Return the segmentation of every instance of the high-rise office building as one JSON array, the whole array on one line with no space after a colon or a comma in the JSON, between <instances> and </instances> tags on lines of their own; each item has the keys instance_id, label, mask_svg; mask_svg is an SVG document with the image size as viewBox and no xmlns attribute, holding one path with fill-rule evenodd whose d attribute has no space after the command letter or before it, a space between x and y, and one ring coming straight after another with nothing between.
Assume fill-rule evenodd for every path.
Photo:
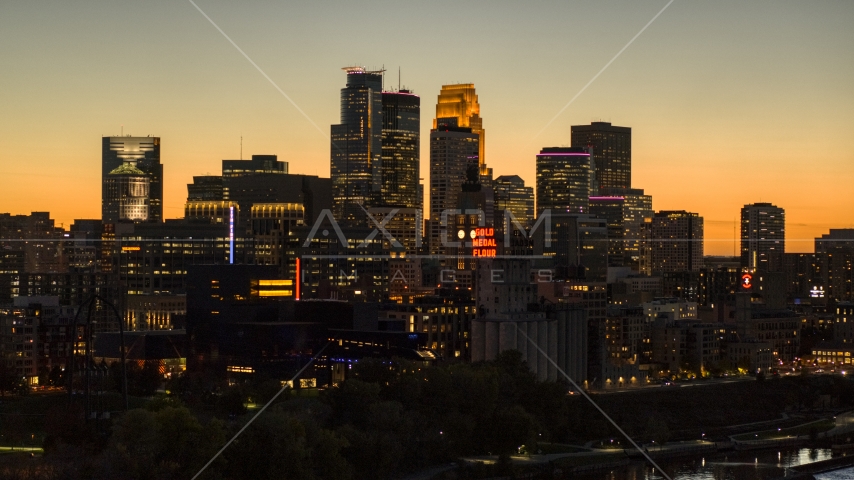
<instances>
[{"instance_id":1,"label":"high-rise office building","mask_svg":"<svg viewBox=\"0 0 854 480\"><path fill-rule=\"evenodd\" d=\"M453 119L441 119L439 126L431 131L430 138L430 219L438 220L443 211L455 208L469 165L478 163L479 137L470 128L458 127Z\"/></svg>"},{"instance_id":2,"label":"high-rise office building","mask_svg":"<svg viewBox=\"0 0 854 480\"><path fill-rule=\"evenodd\" d=\"M441 226L443 213L456 209L469 165L478 165L479 136L469 128L457 126L455 117L439 119L438 127L431 130L430 137L430 222L428 229L431 253L442 253L443 249L439 248L441 241L441 230L449 225ZM452 215L446 214L446 221L452 220Z\"/></svg>"},{"instance_id":3,"label":"high-rise office building","mask_svg":"<svg viewBox=\"0 0 854 480\"><path fill-rule=\"evenodd\" d=\"M593 172L591 166L591 154L584 148L548 147L542 149L536 159L536 188L537 192L536 209L538 217L544 210L550 210L554 213L588 213L589 201L592 191Z\"/></svg>"},{"instance_id":4,"label":"high-rise office building","mask_svg":"<svg viewBox=\"0 0 854 480\"><path fill-rule=\"evenodd\" d=\"M704 235L703 219L699 214L682 211L661 211L655 213L652 219L644 225L646 239L643 243L641 254L643 258L642 271L647 274L658 273L698 272L703 267Z\"/></svg>"},{"instance_id":5,"label":"high-rise office building","mask_svg":"<svg viewBox=\"0 0 854 480\"><path fill-rule=\"evenodd\" d=\"M531 225L534 219L534 191L533 187L526 187L523 179L516 175L507 175L497 177L493 182L495 212L496 216L496 225L503 225L504 212L509 211L522 226Z\"/></svg>"},{"instance_id":6,"label":"high-rise office building","mask_svg":"<svg viewBox=\"0 0 854 480\"><path fill-rule=\"evenodd\" d=\"M629 189L605 188L599 190L599 195L603 197L615 197L622 198L623 212L623 265L631 267L634 271L639 271L640 257L640 246L642 233L641 228L647 219L651 219L654 213L652 207L652 196L645 194L643 189Z\"/></svg>"},{"instance_id":7,"label":"high-rise office building","mask_svg":"<svg viewBox=\"0 0 854 480\"><path fill-rule=\"evenodd\" d=\"M479 140L479 149L478 154L479 164L483 170L485 163L485 131L480 113L480 108L474 84L463 84L443 85L438 97L436 109L436 115L433 125L434 129L438 128L440 118L456 118L458 127L470 128L472 133L478 134Z\"/></svg>"},{"instance_id":8,"label":"high-rise office building","mask_svg":"<svg viewBox=\"0 0 854 480\"><path fill-rule=\"evenodd\" d=\"M395 92L382 92L382 193L381 203L385 206L397 206L407 208L421 208L424 199L418 197L420 134L420 98L406 89Z\"/></svg>"},{"instance_id":9,"label":"high-rise office building","mask_svg":"<svg viewBox=\"0 0 854 480\"><path fill-rule=\"evenodd\" d=\"M157 223L163 221L163 167L160 161L160 137L111 136L102 138L102 217L106 222L107 194L106 184L108 175L127 162L144 173L149 179L149 204L148 221Z\"/></svg>"},{"instance_id":10,"label":"high-rise office building","mask_svg":"<svg viewBox=\"0 0 854 480\"><path fill-rule=\"evenodd\" d=\"M120 222L149 222L151 213L150 206L150 181L151 177L136 167L130 162L126 162L109 173L104 181L104 188L105 196L102 222L112 224Z\"/></svg>"},{"instance_id":11,"label":"high-rise office building","mask_svg":"<svg viewBox=\"0 0 854 480\"><path fill-rule=\"evenodd\" d=\"M571 146L591 149L595 175L595 183L594 188L631 188L631 128L614 126L607 122L592 122L591 125L577 125L571 127Z\"/></svg>"},{"instance_id":12,"label":"high-rise office building","mask_svg":"<svg viewBox=\"0 0 854 480\"><path fill-rule=\"evenodd\" d=\"M746 204L741 210L741 267L762 272L782 272L785 246L785 215L783 209L768 203Z\"/></svg>"},{"instance_id":13,"label":"high-rise office building","mask_svg":"<svg viewBox=\"0 0 854 480\"><path fill-rule=\"evenodd\" d=\"M334 215L342 220L348 219L365 218L360 206L368 207L377 201L381 193L382 181L382 123L383 119L382 100L382 71L369 71L361 67L344 67L347 77L346 87L341 89L340 108L340 124L331 126L331 176L333 187Z\"/></svg>"}]
</instances>

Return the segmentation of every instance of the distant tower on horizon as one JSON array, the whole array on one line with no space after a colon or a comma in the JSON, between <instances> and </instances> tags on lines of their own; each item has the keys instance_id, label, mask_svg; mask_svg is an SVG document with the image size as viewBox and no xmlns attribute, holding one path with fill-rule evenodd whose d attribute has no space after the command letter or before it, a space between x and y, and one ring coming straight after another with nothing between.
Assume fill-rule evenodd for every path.
<instances>
[{"instance_id":1,"label":"distant tower on horizon","mask_svg":"<svg viewBox=\"0 0 854 480\"><path fill-rule=\"evenodd\" d=\"M591 148L595 180L593 195L597 195L602 188L616 188L627 189L631 188L631 127L612 126L609 122L593 122L589 125L575 125L571 127L571 147Z\"/></svg>"},{"instance_id":2,"label":"distant tower on horizon","mask_svg":"<svg viewBox=\"0 0 854 480\"><path fill-rule=\"evenodd\" d=\"M783 259L785 251L785 213L783 209L769 203L746 204L741 210L741 267L762 272L783 272Z\"/></svg>"},{"instance_id":3,"label":"distant tower on horizon","mask_svg":"<svg viewBox=\"0 0 854 480\"><path fill-rule=\"evenodd\" d=\"M382 92L382 184L381 205L422 209L423 197L419 197L420 149L420 98L407 89L394 92Z\"/></svg>"},{"instance_id":4,"label":"distant tower on horizon","mask_svg":"<svg viewBox=\"0 0 854 480\"><path fill-rule=\"evenodd\" d=\"M108 193L107 182L109 174L126 163L131 165L148 177L149 181L148 193L149 201L147 221L156 223L163 222L163 167L160 161L160 137L107 136L102 138L102 218L105 223L109 223L107 218L114 218L117 214L112 206L108 206Z\"/></svg>"},{"instance_id":5,"label":"distant tower on horizon","mask_svg":"<svg viewBox=\"0 0 854 480\"><path fill-rule=\"evenodd\" d=\"M346 86L340 90L340 124L331 126L331 177L333 189L333 212L338 219L347 219L364 218L364 214L359 206L370 207L380 199L382 184L382 124L383 120L382 95L383 71L369 71L362 67L343 67L347 75Z\"/></svg>"},{"instance_id":6,"label":"distant tower on horizon","mask_svg":"<svg viewBox=\"0 0 854 480\"><path fill-rule=\"evenodd\" d=\"M436 107L436 115L433 122L433 130L438 127L439 119L446 118L455 118L457 121L456 126L464 128L470 128L472 133L478 134L479 140L479 149L478 156L482 175L485 164L485 130L483 126L483 120L480 116L480 107L473 83L442 85Z\"/></svg>"}]
</instances>

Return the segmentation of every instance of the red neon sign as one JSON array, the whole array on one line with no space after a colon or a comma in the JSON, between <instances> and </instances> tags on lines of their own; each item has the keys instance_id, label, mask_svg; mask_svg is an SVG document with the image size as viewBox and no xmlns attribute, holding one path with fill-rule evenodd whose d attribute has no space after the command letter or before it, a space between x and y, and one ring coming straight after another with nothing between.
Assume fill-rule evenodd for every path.
<instances>
[{"instance_id":1,"label":"red neon sign","mask_svg":"<svg viewBox=\"0 0 854 480\"><path fill-rule=\"evenodd\" d=\"M748 273L746 273L742 275L741 280L741 284L742 288L747 289L751 289L753 285L752 282L752 275Z\"/></svg>"},{"instance_id":2,"label":"red neon sign","mask_svg":"<svg viewBox=\"0 0 854 480\"><path fill-rule=\"evenodd\" d=\"M475 228L475 236L472 240L472 256L477 257L497 257L497 244L494 235L494 228Z\"/></svg>"}]
</instances>

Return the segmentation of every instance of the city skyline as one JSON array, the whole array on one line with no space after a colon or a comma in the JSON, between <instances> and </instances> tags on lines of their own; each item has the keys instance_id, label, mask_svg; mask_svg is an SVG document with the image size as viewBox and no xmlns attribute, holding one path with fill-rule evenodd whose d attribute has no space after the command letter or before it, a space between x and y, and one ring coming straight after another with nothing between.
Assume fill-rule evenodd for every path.
<instances>
[{"instance_id":1,"label":"city skyline","mask_svg":"<svg viewBox=\"0 0 854 480\"><path fill-rule=\"evenodd\" d=\"M830 229L853 226L846 207L854 201L849 184L854 177L854 141L845 133L854 122L850 85L854 70L844 53L854 46L854 34L831 27L851 15L851 5L828 4L809 7L754 3L737 10L727 3L716 9L703 5L673 3L541 136L536 133L664 4L601 7L545 3L539 21L550 25L549 13L588 15L593 26L612 19L607 40L584 40L581 26L568 39L554 43L554 52L567 53L551 62L541 53L528 60L522 53L529 43L506 50L512 64L497 62L500 48L486 48L473 60L438 58L427 48L388 47L360 40L340 51L309 58L312 46L284 46L286 62L275 55L286 38L271 42L272 24L250 22L278 7L253 7L249 12L229 16L233 7L215 3L199 4L323 131L336 122L341 65L402 66L402 85L413 90L430 112L442 85L457 82L475 84L482 115L491 134L487 153L496 175L518 175L534 187L534 162L531 160L542 147L570 145L570 126L601 120L632 128L632 186L653 195L655 209L699 212L706 220L706 254L732 255L739 242L734 230L741 207L747 203L771 202L787 210L787 252L813 251L813 240ZM280 96L192 6L168 7L163 25L181 21L183 32L144 42L129 40L119 46L90 45L106 27L88 23L85 7L71 17L63 5L34 22L26 6L10 6L0 23L12 57L22 67L0 78L3 91L15 91L1 125L4 130L0 175L13 180L0 196L4 212L46 211L66 226L75 218L98 218L98 136L120 133L163 138L164 219L181 217L190 177L215 171L223 158L238 158L242 135L244 159L248 153L277 154L294 172L329 177L329 141ZM511 19L514 7L503 4L483 10L492 22L474 26L487 40L499 37L501 26L525 27ZM118 74L138 49L143 60L163 57L163 73ZM138 6L104 8L103 16L121 15L124 7L140 15L140 24L127 22L132 34L155 14L135 10ZM332 33L352 10L343 6L316 37ZM95 76L93 67L108 59L117 71ZM299 6L288 22L311 13L311 7ZM392 72L385 79L386 89L398 84ZM70 47L52 49L62 34ZM414 42L424 34L419 27L408 33ZM429 121L421 121L421 138L427 138ZM429 158L427 142L421 142L421 158ZM426 162L421 162L421 177L426 179Z\"/></svg>"}]
</instances>

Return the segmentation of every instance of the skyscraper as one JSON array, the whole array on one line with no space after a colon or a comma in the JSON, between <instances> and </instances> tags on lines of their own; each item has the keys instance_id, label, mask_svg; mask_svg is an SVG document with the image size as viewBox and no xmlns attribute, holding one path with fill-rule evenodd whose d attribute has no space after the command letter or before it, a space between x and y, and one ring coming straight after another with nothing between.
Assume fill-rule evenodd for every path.
<instances>
[{"instance_id":1,"label":"skyscraper","mask_svg":"<svg viewBox=\"0 0 854 480\"><path fill-rule=\"evenodd\" d=\"M127 162L145 174L149 179L149 201L148 222L161 222L163 218L163 167L160 161L160 137L154 137L110 136L112 137L102 137L102 217L106 223L107 213L107 190L106 186L108 175L113 171Z\"/></svg>"},{"instance_id":2,"label":"skyscraper","mask_svg":"<svg viewBox=\"0 0 854 480\"><path fill-rule=\"evenodd\" d=\"M571 146L591 149L595 175L594 195L598 193L598 188L631 188L631 128L614 126L607 122L592 122L591 125L577 125L571 127Z\"/></svg>"},{"instance_id":3,"label":"skyscraper","mask_svg":"<svg viewBox=\"0 0 854 480\"><path fill-rule=\"evenodd\" d=\"M105 201L102 219L103 223L114 224L120 222L148 222L150 218L150 177L130 162L125 162L108 174L104 183Z\"/></svg>"},{"instance_id":4,"label":"skyscraper","mask_svg":"<svg viewBox=\"0 0 854 480\"><path fill-rule=\"evenodd\" d=\"M588 213L589 199L592 192L592 180L591 157L589 152L582 148L548 147L542 149L536 159L536 188L537 192L536 205L537 215L548 209L556 213Z\"/></svg>"},{"instance_id":5,"label":"skyscraper","mask_svg":"<svg viewBox=\"0 0 854 480\"><path fill-rule=\"evenodd\" d=\"M741 267L762 272L782 272L785 246L785 217L784 210L769 203L746 204L741 210Z\"/></svg>"},{"instance_id":6,"label":"skyscraper","mask_svg":"<svg viewBox=\"0 0 854 480\"><path fill-rule=\"evenodd\" d=\"M437 128L431 130L430 137L430 222L428 229L431 253L442 253L443 249L439 248L442 243L440 233L441 229L442 213L456 208L469 165L478 165L479 136L472 132L471 128L458 127L455 118L439 119ZM450 216L444 220L451 220Z\"/></svg>"},{"instance_id":7,"label":"skyscraper","mask_svg":"<svg viewBox=\"0 0 854 480\"><path fill-rule=\"evenodd\" d=\"M462 185L466 178L466 174L469 164L478 164L479 136L469 128L456 126L455 118L450 119L442 119L437 128L431 130L430 139L430 219L438 220L443 211L456 208L458 196L462 189Z\"/></svg>"},{"instance_id":8,"label":"skyscraper","mask_svg":"<svg viewBox=\"0 0 854 480\"><path fill-rule=\"evenodd\" d=\"M481 168L485 166L485 132L480 114L480 108L474 84L463 84L443 85L439 94L436 109L436 115L432 128L437 128L439 124L438 120L444 118L456 118L458 127L471 128L471 132L477 134L479 138L479 148L478 155Z\"/></svg>"},{"instance_id":9,"label":"skyscraper","mask_svg":"<svg viewBox=\"0 0 854 480\"><path fill-rule=\"evenodd\" d=\"M361 67L344 67L347 77L346 87L341 90L340 124L331 126L331 176L333 187L334 213L337 218L344 219L364 218L364 214L359 206L370 207L380 196L382 184L382 71L369 71Z\"/></svg>"},{"instance_id":10,"label":"skyscraper","mask_svg":"<svg viewBox=\"0 0 854 480\"><path fill-rule=\"evenodd\" d=\"M703 265L703 249L704 232L703 219L699 214L682 211L662 211L656 212L650 222L644 224L647 240L643 242L642 253L646 257L642 269L646 274L659 273L698 272Z\"/></svg>"},{"instance_id":11,"label":"skyscraper","mask_svg":"<svg viewBox=\"0 0 854 480\"><path fill-rule=\"evenodd\" d=\"M420 98L406 89L395 92L382 92L382 188L381 203L385 206L396 206L408 208L421 208L423 201L418 195L418 185L420 169L419 155L420 147Z\"/></svg>"},{"instance_id":12,"label":"skyscraper","mask_svg":"<svg viewBox=\"0 0 854 480\"><path fill-rule=\"evenodd\" d=\"M521 225L529 225L533 222L534 216L534 192L532 187L526 187L523 179L516 175L500 176L494 180L493 184L495 203L496 225L503 225L504 212L509 211Z\"/></svg>"},{"instance_id":13,"label":"skyscraper","mask_svg":"<svg viewBox=\"0 0 854 480\"><path fill-rule=\"evenodd\" d=\"M599 195L605 197L618 197L623 199L623 252L624 258L623 265L631 267L635 272L640 270L640 244L642 237L642 227L646 220L653 218L652 199L651 195L646 195L643 189L633 189L604 188L599 190Z\"/></svg>"}]
</instances>

